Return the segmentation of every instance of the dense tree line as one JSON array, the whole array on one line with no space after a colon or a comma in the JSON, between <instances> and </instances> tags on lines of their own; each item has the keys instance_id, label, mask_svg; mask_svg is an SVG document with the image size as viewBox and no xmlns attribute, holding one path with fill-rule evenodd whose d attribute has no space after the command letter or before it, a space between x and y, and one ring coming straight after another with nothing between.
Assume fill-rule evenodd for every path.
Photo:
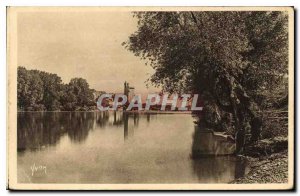
<instances>
[{"instance_id":1,"label":"dense tree line","mask_svg":"<svg viewBox=\"0 0 300 196\"><path fill-rule=\"evenodd\" d=\"M246 133L251 135L250 143L259 140L262 126L261 110L277 103L281 103L280 98L286 105L287 95L284 91L287 85L288 57L288 27L287 14L283 12L235 12L226 11L222 12L137 12L133 15L138 19L138 29L130 36L128 41L123 43L128 50L132 51L135 55L147 60L150 65L154 68L155 72L148 80L156 86L161 86L165 92L194 93L200 94L204 102L204 110L197 124L216 130L225 130L236 135L237 153L242 153L245 143Z\"/></svg>"},{"instance_id":2,"label":"dense tree line","mask_svg":"<svg viewBox=\"0 0 300 196\"><path fill-rule=\"evenodd\" d=\"M65 111L88 110L92 110L95 106L95 102L93 94L94 90L89 88L89 85L85 79L79 78L74 78L67 84L63 84L61 79L58 75L49 73L43 71L35 70L28 70L23 67L18 67L17 90L17 102L19 111Z\"/></svg>"}]
</instances>

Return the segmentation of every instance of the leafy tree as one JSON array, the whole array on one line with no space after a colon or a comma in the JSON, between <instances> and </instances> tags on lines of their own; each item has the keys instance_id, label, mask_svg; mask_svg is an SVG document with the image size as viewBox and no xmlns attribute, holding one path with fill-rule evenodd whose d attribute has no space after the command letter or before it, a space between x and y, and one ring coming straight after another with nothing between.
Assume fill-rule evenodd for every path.
<instances>
[{"instance_id":1,"label":"leafy tree","mask_svg":"<svg viewBox=\"0 0 300 196\"><path fill-rule=\"evenodd\" d=\"M65 111L74 111L76 108L77 100L76 96L73 92L72 89L69 84L67 84L62 87L63 88L62 93L60 98L61 106L62 104L61 109Z\"/></svg>"},{"instance_id":2,"label":"leafy tree","mask_svg":"<svg viewBox=\"0 0 300 196\"><path fill-rule=\"evenodd\" d=\"M85 79L79 78L75 78L71 80L69 84L63 84L61 78L55 74L53 74L37 70L28 70L23 67L18 67L17 91L18 107L19 110L36 111L41 111L45 110L52 111L65 110L63 111L85 110L89 110L96 105L93 94L94 90L89 88L89 85Z\"/></svg>"},{"instance_id":3,"label":"leafy tree","mask_svg":"<svg viewBox=\"0 0 300 196\"><path fill-rule=\"evenodd\" d=\"M122 44L140 58L148 60L147 64L153 67L156 72L148 79L153 85L162 87L164 91L182 93L199 93L204 101L203 117L197 123L207 127L220 128L236 132L237 153L242 153L245 142L245 135L247 130L251 130L251 141L255 141L259 138L261 127L261 120L258 111L264 107L265 95L278 89L278 85L284 85L282 81L287 72L287 15L283 12L227 12L137 12L133 15L138 19L138 30L130 36L128 41Z\"/></svg>"},{"instance_id":4,"label":"leafy tree","mask_svg":"<svg viewBox=\"0 0 300 196\"><path fill-rule=\"evenodd\" d=\"M23 67L18 67L18 71L17 76L18 74L17 85L17 104L19 109L24 110L36 110L36 109L40 110L44 110L44 106L39 103L42 101L44 93L43 85L43 81L42 81L37 73L31 72L27 70Z\"/></svg>"},{"instance_id":5,"label":"leafy tree","mask_svg":"<svg viewBox=\"0 0 300 196\"><path fill-rule=\"evenodd\" d=\"M61 109L60 108L60 102L59 102L61 91L62 85L61 81L62 82L61 78L55 74L53 74L41 71L33 70L33 72L37 73L40 77L43 82L43 86L44 92L43 99L42 101L45 106L47 110L53 111Z\"/></svg>"},{"instance_id":6,"label":"leafy tree","mask_svg":"<svg viewBox=\"0 0 300 196\"><path fill-rule=\"evenodd\" d=\"M72 78L70 82L67 87L68 90L67 90L70 94L71 97L75 97L76 101L76 106L82 107L86 107L91 106L95 104L93 92L93 90L89 88L89 85L85 79L81 78Z\"/></svg>"}]
</instances>

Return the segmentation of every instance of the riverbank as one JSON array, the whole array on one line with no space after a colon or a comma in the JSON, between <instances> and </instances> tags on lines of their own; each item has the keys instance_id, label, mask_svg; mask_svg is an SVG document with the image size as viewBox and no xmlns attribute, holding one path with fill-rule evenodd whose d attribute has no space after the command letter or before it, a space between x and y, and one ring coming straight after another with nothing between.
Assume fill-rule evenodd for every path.
<instances>
[{"instance_id":1,"label":"riverbank","mask_svg":"<svg viewBox=\"0 0 300 196\"><path fill-rule=\"evenodd\" d=\"M235 180L230 183L236 184L259 183L288 183L288 161L287 138L283 137L277 137L275 138L262 140L258 142L255 146L253 146L251 150L248 150L247 158L249 162L250 172L243 177Z\"/></svg>"}]
</instances>

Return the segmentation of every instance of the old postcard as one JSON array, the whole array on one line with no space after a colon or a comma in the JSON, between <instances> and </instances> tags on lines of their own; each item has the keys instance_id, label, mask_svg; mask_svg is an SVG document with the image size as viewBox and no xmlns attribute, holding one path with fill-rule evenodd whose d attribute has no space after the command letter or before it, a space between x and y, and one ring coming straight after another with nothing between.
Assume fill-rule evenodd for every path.
<instances>
[{"instance_id":1,"label":"old postcard","mask_svg":"<svg viewBox=\"0 0 300 196\"><path fill-rule=\"evenodd\" d=\"M8 166L8 188L12 190L290 190L294 188L294 9L290 7L7 7L8 128L7 132Z\"/></svg>"}]
</instances>

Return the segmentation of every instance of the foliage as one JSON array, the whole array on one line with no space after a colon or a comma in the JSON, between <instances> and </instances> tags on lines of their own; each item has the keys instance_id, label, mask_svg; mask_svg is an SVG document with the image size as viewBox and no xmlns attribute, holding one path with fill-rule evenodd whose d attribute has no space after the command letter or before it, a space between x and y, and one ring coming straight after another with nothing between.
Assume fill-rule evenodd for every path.
<instances>
[{"instance_id":1,"label":"foliage","mask_svg":"<svg viewBox=\"0 0 300 196\"><path fill-rule=\"evenodd\" d=\"M36 72L29 73L24 67L19 67L18 69L18 73L17 92L18 108L23 109L34 110L37 108L41 109L39 110L44 110L44 106L42 106L39 104L42 100L44 95L43 82L39 76Z\"/></svg>"},{"instance_id":2,"label":"foliage","mask_svg":"<svg viewBox=\"0 0 300 196\"><path fill-rule=\"evenodd\" d=\"M138 30L130 36L128 41L122 44L140 58L148 60L147 64L154 68L155 73L149 78L149 82L156 86L161 86L163 90L172 93L196 93L201 94L204 104L204 114L198 123L207 127L215 127L229 130L235 130L237 139L243 145L248 126L251 131L253 142L259 138L261 126L261 119L257 112L264 108L265 97L274 91L278 91L278 87L285 86L284 79L287 74L288 45L287 26L287 15L283 12L227 12L137 12L133 15L138 19Z\"/></svg>"},{"instance_id":3,"label":"foliage","mask_svg":"<svg viewBox=\"0 0 300 196\"><path fill-rule=\"evenodd\" d=\"M17 96L18 110L33 111L55 111L62 110L66 111L83 110L88 110L94 106L95 104L93 93L94 90L90 89L88 84L86 80L81 78L72 78L69 84L63 84L61 78L55 74L45 72L36 70L28 70L23 67L18 67L17 92Z\"/></svg>"}]
</instances>

